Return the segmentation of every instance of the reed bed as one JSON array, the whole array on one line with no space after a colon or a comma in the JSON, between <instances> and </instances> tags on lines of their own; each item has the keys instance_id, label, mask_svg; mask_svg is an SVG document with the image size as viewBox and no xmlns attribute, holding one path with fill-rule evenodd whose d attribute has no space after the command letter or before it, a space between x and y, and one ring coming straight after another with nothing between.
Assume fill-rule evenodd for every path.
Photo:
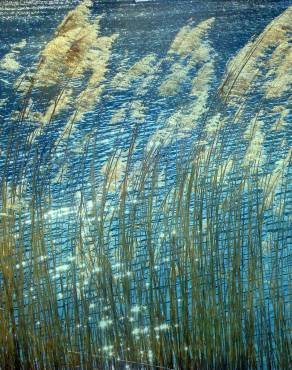
<instances>
[{"instance_id":1,"label":"reed bed","mask_svg":"<svg viewBox=\"0 0 292 370\"><path fill-rule=\"evenodd\" d=\"M163 62L151 54L107 81L111 47L118 36L106 37L99 35L99 19L91 21L88 2L84 2L66 17L45 49L31 76L22 76L23 88L17 87L23 103L14 123L19 128L36 121L39 125L27 130L20 143L15 129L11 131L6 147L6 164L1 183L0 244L0 369L289 369L291 365L292 286L291 281L291 182L291 153L285 141L285 103L277 101L272 105L275 113L274 122L263 123L268 110L263 99L273 99L276 94L284 99L288 87L277 84L288 60L281 66L278 47L290 37L287 22L291 8L271 23L259 38L248 45L229 65L220 88L207 107L214 61L204 64L213 54L205 35L215 19L208 20L199 28L188 25L179 32ZM54 177L50 175L59 151L67 153L73 133L87 112L108 97L102 93L110 86L118 90L128 89L134 92L134 101L119 108L111 119L116 125L130 117L135 123L128 146L122 149L116 147L102 166L97 153L98 128L94 128L83 138L79 166L81 186L73 188L74 178L62 164ZM142 102L144 93L157 84L159 95L177 94L179 81L173 79L174 71L186 63L188 75L181 77L191 82L188 100L174 112L148 140L138 160L136 155L141 127L148 111ZM166 154L175 139L183 139L191 135L191 148L171 162L173 176L167 174ZM254 79L262 80L255 67L254 49L259 46L263 65L273 78L259 88ZM37 140L62 123L44 162ZM262 94L260 102L251 110L245 87L247 83L250 94ZM283 144L273 153L269 152L266 143L279 136ZM53 101L39 101L38 91L49 91L53 83ZM49 50L64 41L67 47L50 56ZM169 64L169 73L160 80L161 63ZM59 205L58 184L63 185L65 201ZM17 154L24 149L26 153L19 167ZM92 65L96 52L101 53L98 66ZM83 23L90 32L81 37ZM273 64L265 53L271 53L277 61ZM199 54L203 66L195 66ZM234 137L240 150L233 150ZM241 125L240 137L236 129L240 119ZM57 73L60 62L65 71ZM34 111L38 103L44 110ZM202 95L195 90L197 84ZM270 84L276 88L269 92Z\"/></svg>"}]
</instances>

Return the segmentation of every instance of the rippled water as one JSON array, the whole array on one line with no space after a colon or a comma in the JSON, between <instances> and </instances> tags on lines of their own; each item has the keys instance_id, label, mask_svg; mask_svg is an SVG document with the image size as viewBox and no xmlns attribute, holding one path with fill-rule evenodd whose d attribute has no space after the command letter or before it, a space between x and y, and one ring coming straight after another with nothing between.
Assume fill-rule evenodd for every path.
<instances>
[{"instance_id":1,"label":"rippled water","mask_svg":"<svg viewBox=\"0 0 292 370\"><path fill-rule=\"evenodd\" d=\"M176 180L175 164L186 158L196 145L205 122L210 115L217 112L218 90L228 62L250 39L259 35L270 22L288 7L289 1L268 2L252 4L246 2L186 1L140 1L135 3L128 1L115 2L111 1L95 2L91 17L103 14L101 22L101 35L109 36L115 33L119 35L113 45L107 74L106 87L99 103L89 109L76 124L76 128L65 144L56 145L64 126L65 113L47 126L42 134L29 144L26 139L37 128L33 121L18 125L13 120L13 112L20 109L22 103L14 84L18 77L29 70L38 59L45 45L53 38L57 27L69 10L74 8L76 1L50 1L23 1L17 4L13 0L0 3L0 60L11 51L12 45L26 39L26 46L14 53L20 68L10 71L0 66L0 143L1 147L0 168L1 177L17 184L23 183L25 191L24 201L30 202L32 188L50 189L52 198L49 209L44 209L44 218L50 227L56 249L47 253L57 256L57 265L65 264L73 248L71 242L76 236L76 216L80 199L90 208L92 177L99 183L103 178L101 169L114 151L128 149L137 127L137 139L133 157L135 163L140 163L147 153L147 148L158 140L154 135L157 130L162 129L171 115L185 108L185 102L189 101L190 81L182 81L179 92L172 95L159 94L159 89L171 68L167 55L170 45L181 28L188 24L195 26L209 18L215 17L214 23L208 32L208 44L214 64L214 72L209 88L210 111L201 115L198 124L183 137L174 128L170 143L161 149L161 159L159 164L166 174L165 188L162 193L171 188ZM118 89L110 83L118 73L126 71L135 63L150 54L160 63L158 73L148 84L143 93L136 92L143 79L131 85L129 89ZM257 114L261 96L256 94L249 97L249 109L241 121L224 132L223 142L226 142L225 155L240 155L245 149L241 141L245 128L244 123ZM265 149L268 160L264 171L269 171L292 144L291 119L290 113L285 130L276 132L266 129ZM113 117L118 110L138 101L145 107L143 123L129 113L121 121L113 122ZM289 231L291 204L291 187L288 183L286 190L287 206L281 226L286 233L287 245L292 242ZM264 233L272 232L275 227L275 219L269 213L265 220ZM91 226L85 216L83 235L91 245ZM120 242L116 237L118 224L113 224L111 250ZM288 255L284 255L283 277L290 268L291 262ZM277 104L291 108L287 95L277 99ZM44 96L35 95L35 108L42 107ZM273 117L266 114L263 128L270 127ZM31 216L28 211L24 217L28 228L31 223ZM51 89L44 98L50 101L50 95L55 93ZM114 204L116 195L113 191L111 195ZM145 247L145 240L141 237L141 245ZM39 177L34 178L36 167ZM27 241L27 254L31 243ZM81 88L76 81L77 89Z\"/></svg>"},{"instance_id":2,"label":"rippled water","mask_svg":"<svg viewBox=\"0 0 292 370\"><path fill-rule=\"evenodd\" d=\"M56 28L68 11L76 5L75 1L24 2L16 5L14 1L1 3L0 10L1 17L0 24L0 60L10 49L11 45L25 39L27 44L17 57L20 67L17 71L0 70L1 98L5 102L0 109L2 120L2 147L1 172L6 165L6 177L14 177L24 164L27 169L27 179L31 178L29 168L36 165L45 173L45 179L53 179L66 166L62 180L54 185L54 217L58 216L62 219L72 212L70 207L78 189L86 187L90 173L90 162L94 156L99 170L112 153L114 148L125 148L129 146L136 121L129 118L118 124L111 124L111 117L123 105L139 99L147 106L145 119L138 132L137 149L134 155L138 162L143 156L150 137L158 128L162 127L166 118L183 105L188 93L183 87L178 95L171 97L158 96L157 88L162 82L167 72L167 66L163 67L158 77L147 89L144 95L138 95L132 90L117 92L109 86L101 102L95 109L91 109L79 123L66 148L66 155L62 145L52 154L58 134L63 125L62 119L57 121L40 137L32 148L21 142L22 130L27 134L31 127L23 126L16 131L11 121L11 112L19 107L19 100L15 99L13 84L17 77L31 67L48 41L52 39ZM151 53L160 58L164 58L174 37L181 28L190 21L194 25L208 18L215 17L215 22L208 35L208 39L213 51L215 62L215 71L210 92L210 100L216 92L224 73L228 60L237 52L253 37L259 34L269 22L287 8L289 1L252 4L241 2L154 1L134 3L128 2L95 2L93 15L103 14L101 25L101 33L106 36L117 32L119 36L113 46L108 75L108 81L117 73L126 69L143 57ZM190 137L182 140L178 137L171 145L167 146L162 157L168 171L168 183L172 184L174 162L182 153L186 154L192 147L199 129L194 129ZM13 134L18 142L16 158L12 159L10 167L5 161L5 142ZM242 135L240 125L229 133L228 145L233 152L242 150L237 144L238 138ZM85 163L79 149L87 135L97 130L94 145L90 142ZM278 140L288 139L288 147L292 137L287 130L280 134ZM275 136L271 136L271 146L266 148L272 157ZM32 162L37 152L37 165ZM249 114L254 115L252 108ZM79 170L84 165L83 172ZM30 190L28 185L28 200Z\"/></svg>"},{"instance_id":3,"label":"rippled water","mask_svg":"<svg viewBox=\"0 0 292 370\"><path fill-rule=\"evenodd\" d=\"M163 125L165 119L173 112L181 107L187 95L183 89L174 97L162 97L157 94L157 87L163 80L167 71L163 66L158 77L141 97L131 90L117 92L109 86L100 105L86 114L82 121L78 123L76 132L71 136L64 158L64 147L59 147L51 158L58 131L63 125L62 121L57 121L39 138L27 157L28 148L26 143L21 143L21 129L27 134L28 126L16 129L11 122L11 112L20 107L13 88L13 83L19 75L29 69L38 58L42 49L53 36L56 28L68 11L76 5L75 1L23 2L19 5L12 1L6 1L0 4L0 60L10 49L11 45L25 39L27 44L17 57L20 67L17 71L0 70L0 90L3 103L0 112L2 119L2 148L1 170L3 174L5 164L8 177L15 176L21 165L31 167L34 154L38 152L37 166L43 167L47 177L52 177L66 165L67 180L55 185L56 203L64 207L72 202L70 191L77 191L89 175L89 162L94 156L101 167L112 153L113 147L125 148L129 145L136 122L128 118L121 124L112 124L110 121L115 111L125 104L140 99L147 105L146 116L143 124L139 130L136 154L137 160L143 156L145 146L154 132ZM270 21L288 7L289 1L268 2L253 4L242 2L151 1L134 4L130 2L95 2L93 14L103 14L101 25L103 35L120 34L113 46L108 75L108 81L118 72L126 69L138 60L152 52L159 59L165 57L168 49L177 32L189 21L194 25L210 17L215 17L215 22L208 35L209 42L214 51L215 72L209 97L215 94L222 78L228 61L237 52L254 36L258 35ZM187 140L176 139L172 145L166 148L164 155L171 177L173 162L179 155L181 150L187 154L197 134L195 129ZM5 143L12 133L19 138L17 157L8 167L5 161ZM98 128L94 149L90 143L85 164L85 172L81 175L80 166L84 161L79 149L87 134ZM235 143L241 130L239 125L230 135L234 141L229 140L230 150L240 150ZM288 130L279 136L278 140L285 138L291 144L291 136ZM47 168L48 159L52 164L51 168ZM272 142L269 151L273 156ZM274 135L270 140L276 140Z\"/></svg>"},{"instance_id":4,"label":"rippled water","mask_svg":"<svg viewBox=\"0 0 292 370\"><path fill-rule=\"evenodd\" d=\"M150 53L156 54L158 58L165 56L171 42L181 27L191 20L194 24L211 17L215 17L216 21L209 34L209 39L216 54L216 77L213 81L213 91L215 92L223 75L228 60L253 36L259 34L270 21L287 7L288 1L283 1L253 5L242 2L218 2L174 1L145 2L134 4L130 2L117 3L113 2L95 3L94 14L104 14L102 22L102 34L118 33L119 37L113 48L109 75L109 79L118 71ZM69 9L73 8L76 2L72 1L28 2L23 2L19 5L12 1L3 2L0 9L1 16L0 25L0 58L8 52L11 44L16 43L23 39L27 39L27 45L19 56L20 70L12 74L5 71L0 71L1 86L1 99L7 99L5 106L1 108L1 116L8 121L5 125L10 130L9 111L16 108L14 104L15 99L12 84L17 76L31 66L38 58L40 52L44 46L53 36L55 29ZM123 104L137 98L130 92L115 94L102 102L102 111L98 108L87 115L86 120L70 144L71 148L78 146L84 135L98 124L99 130L99 138L96 148L101 165L111 152L113 143L118 139L122 148L128 144L134 122L128 121L123 123L122 132L120 127L108 124L113 112ZM162 124L158 117L161 111L165 117L179 107L185 98L183 91L173 99L167 100L158 96L155 84L147 92L142 98L147 102L148 109L146 121L139 139L145 143L151 134ZM41 140L43 155L53 143L54 133L49 130ZM70 161L71 173L78 170L78 159L73 156ZM161 81L164 78L162 70ZM109 89L107 95L112 95Z\"/></svg>"}]
</instances>

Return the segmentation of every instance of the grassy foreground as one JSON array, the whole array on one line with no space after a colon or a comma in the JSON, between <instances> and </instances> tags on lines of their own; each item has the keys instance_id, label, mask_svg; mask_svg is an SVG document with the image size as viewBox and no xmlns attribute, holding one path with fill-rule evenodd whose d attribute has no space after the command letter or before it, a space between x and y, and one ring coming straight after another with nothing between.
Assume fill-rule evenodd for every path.
<instances>
[{"instance_id":1,"label":"grassy foreground","mask_svg":"<svg viewBox=\"0 0 292 370\"><path fill-rule=\"evenodd\" d=\"M210 108L206 106L213 73L214 56L206 36L215 19L202 22L199 26L187 25L176 36L163 62L150 55L106 81L112 46L118 35L100 36L99 18L91 20L89 2L85 2L68 14L42 53L32 72L19 78L16 89L23 101L13 124L19 129L29 122L33 128L19 139L17 129L12 130L7 142L5 171L1 183L0 246L0 369L289 369L291 365L291 300L292 294L290 253L291 249L291 182L291 150L284 139L289 120L284 103L289 84L288 57L291 53L291 8L274 20L259 36L244 47L227 66L225 75ZM83 149L80 153L80 176L84 181L78 191L71 187L74 177L62 166L55 176L50 175L58 148L66 155L77 125L92 108L101 106L109 88L135 91L136 100L113 114L111 120L117 123L130 118L136 121L129 145L124 151L114 150L101 168L95 149L98 133L94 127L83 141ZM145 109L142 105L144 91L159 81L158 95L168 98L180 93L180 81L194 75L187 100L149 139L138 162L135 156ZM171 162L174 176L168 183L163 149L171 147L174 139L182 139L195 132L189 153ZM47 164L40 166L39 138L47 134L55 122L63 125L50 149ZM66 190L63 196L71 201L57 207L56 185L61 184ZM268 143L280 137L282 144L271 153L267 148ZM162 63L169 63L168 75L157 81ZM39 92L50 91L50 102L41 101L39 110ZM250 96L261 96L250 117ZM22 144L28 149L20 166L18 162ZM271 121L266 118L272 111L275 117ZM234 137L240 149L234 148Z\"/></svg>"}]
</instances>

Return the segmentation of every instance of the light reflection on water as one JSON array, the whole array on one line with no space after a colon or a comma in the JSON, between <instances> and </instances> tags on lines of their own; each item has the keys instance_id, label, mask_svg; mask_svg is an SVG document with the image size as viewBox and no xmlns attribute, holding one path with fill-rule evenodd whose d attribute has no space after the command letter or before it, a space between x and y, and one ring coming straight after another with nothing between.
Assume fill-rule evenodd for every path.
<instances>
[{"instance_id":1,"label":"light reflection on water","mask_svg":"<svg viewBox=\"0 0 292 370\"><path fill-rule=\"evenodd\" d=\"M228 61L252 36L258 34L270 21L287 7L287 1L252 5L243 3L217 2L161 1L137 4L130 4L126 2L118 4L96 4L93 10L95 14L104 14L102 21L102 34L108 35L118 32L120 36L114 45L108 75L109 81L118 72L123 70L151 52L159 59L165 57L169 46L180 28L190 21L194 24L211 17L215 17L215 23L207 36L215 56L215 75L212 81L210 96L216 92ZM89 174L89 168L86 164L95 156L101 167L112 152L113 147L122 149L129 146L135 122L128 118L118 125L110 123L113 114L121 107L138 98L147 103L146 119L139 131L137 148L135 156L138 162L143 155L145 146L151 136L165 120L160 117L167 117L184 103L185 96L183 91L170 99L157 95L156 88L166 76L168 66L163 64L153 86L148 87L145 94L139 97L130 90L116 92L114 88L108 87L101 106L87 113L84 118L78 125L78 130L70 139L66 154L67 171L70 175L67 182L56 186L56 208L53 212L64 216L62 209L67 209L72 200L68 189L79 189L81 184ZM9 110L16 109L12 84L16 76L28 68L36 60L42 48L52 37L56 27L69 9L74 7L74 1L64 1L45 2L25 3L16 9L13 2L7 2L0 7L2 25L0 35L2 42L0 48L0 58L9 50L9 46L23 39L27 39L27 45L19 56L20 70L12 75L4 71L0 71L1 87L1 99L6 100L1 114L5 121L4 128L11 129ZM178 156L178 151L183 150L186 154L192 145L196 132L192 132L194 136L189 139L176 141L164 152L164 159L168 172L168 180L171 185L173 162ZM37 164L45 169L48 176L46 167L49 148L53 148L58 122L38 140L38 148L42 151ZM97 130L98 139L93 149L92 141L87 149L84 173L80 175L80 165L84 160L80 146L86 136L91 134ZM55 154L51 171L55 173L62 170L64 163L63 152L65 147L60 147ZM231 153L238 150L237 139L241 134L240 125L230 132L229 144ZM18 153L19 162L31 160L24 155L28 146L24 145L23 152ZM292 137L287 136L288 144ZM275 141L275 134L270 138ZM281 141L284 136L279 134ZM5 165L3 159L1 165ZM15 165L15 160L11 164Z\"/></svg>"},{"instance_id":2,"label":"light reflection on water","mask_svg":"<svg viewBox=\"0 0 292 370\"><path fill-rule=\"evenodd\" d=\"M123 149L129 147L136 122L128 116L122 123L115 124L111 121L114 113L120 108L138 99L143 101L147 108L144 121L138 132L137 146L134 156L136 162L141 161L145 152L145 147L153 133L163 125L164 120L184 104L187 95L188 84L183 85L182 92L172 97L159 96L156 89L164 79L169 67L166 61L161 67L155 81L146 90L146 94L140 96L135 93L135 84L130 90L119 91L108 85L100 105L89 111L77 125L77 130L69 140L65 156L63 145L50 158L50 152L58 135L58 129L62 124L62 117L37 140L30 157L26 158L27 145L22 146L15 163L27 161L28 167L32 165L33 154L40 151L37 164L49 182L66 163L66 169L57 182L52 184L54 201L50 209L44 211L44 219L51 223L56 245L55 253L59 265L56 272L52 271L52 275L55 279L68 270L75 257L71 255L71 247L70 240L74 239L76 215L84 216L86 220L82 233L90 248L94 243L91 239L93 219L88 212L93 206L90 196L91 161L95 160L97 176L100 176L100 170L115 148ZM215 17L215 22L208 35L208 40L214 52L215 72L210 88L210 95L215 94L224 72L228 60L254 35L258 35L270 21L287 7L287 1L262 5L247 5L243 3L191 2L171 2L167 1L144 4L98 5L93 9L96 14L105 13L102 22L102 34L110 35L118 31L119 37L114 45L108 75L109 82L116 75L150 53L154 53L158 60L165 57L168 49L177 32L190 20L195 25L209 17ZM9 49L9 45L25 38L28 44L19 56L22 72L31 65L46 42L52 38L55 29L73 2L55 4L53 1L50 6L24 6L15 13L11 4L5 8L0 8L1 16L0 38L3 42L0 47L0 59ZM196 127L186 139L179 138L163 150L161 165L166 167L168 189L173 186L175 179L174 162L191 150L198 131ZM8 112L18 107L12 89L12 83L18 73L12 76L5 71L0 71L1 98L8 100L1 109L1 116L6 120L1 131L8 133L12 130ZM287 132L272 133L266 143L267 152L270 156L272 169L281 150L274 151L273 144L286 138L287 142L283 150L283 154L292 139ZM235 127L229 127L227 148L230 153L240 152L242 148L238 139L243 135L243 127L239 124ZM119 243L114 226L119 227L118 221L114 220L112 234L112 245L107 246L111 250L114 270L119 268L115 262L113 250ZM95 138L86 146L85 155L80 150L81 144L90 133ZM258 95L250 98L251 109L245 118L247 122L255 111L253 104L257 102ZM265 233L273 231L274 220L272 216L268 216ZM112 202L106 211L111 212L116 200L116 195L112 194ZM82 188L84 198L83 208L80 212L81 196L79 192ZM8 177L13 175L15 161L12 161ZM110 320L106 319L99 324L105 326L112 324ZM283 266L283 275L289 268L288 260ZM132 272L124 271L121 277L117 271L117 278L121 278ZM86 285L90 286L90 278L85 273ZM286 230L289 223L287 219L281 226ZM159 252L167 254L167 244ZM99 203L103 197L99 192L96 196ZM146 243L142 235L139 240L142 246ZM14 133L21 141L21 132ZM155 331L164 330L165 323ZM171 236L175 237L177 231L173 229ZM160 237L159 242L163 245L164 237ZM31 173L29 169L27 175L30 180ZM48 158L53 165L48 167ZM2 159L1 170L5 164ZM30 188L28 183L28 201ZM287 192L287 197L291 197L291 193ZM6 138L2 135L4 145Z\"/></svg>"}]
</instances>

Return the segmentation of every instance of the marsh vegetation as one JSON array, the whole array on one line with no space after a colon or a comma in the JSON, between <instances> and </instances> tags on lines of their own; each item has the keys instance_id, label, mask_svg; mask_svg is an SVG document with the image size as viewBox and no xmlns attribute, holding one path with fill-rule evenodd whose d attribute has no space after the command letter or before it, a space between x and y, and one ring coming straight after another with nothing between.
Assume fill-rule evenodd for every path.
<instances>
[{"instance_id":1,"label":"marsh vegetation","mask_svg":"<svg viewBox=\"0 0 292 370\"><path fill-rule=\"evenodd\" d=\"M287 141L292 120L288 108L291 89L291 31L292 7L287 9L235 55L228 64L220 86L214 88L216 54L207 35L216 20L211 18L195 25L191 20L177 34L163 59L152 52L130 66L125 62L117 72L110 69L112 50L119 35L103 35L100 26L101 17L92 17L89 1L84 1L67 15L30 70L18 75L14 87L19 109L13 110L8 123L1 128L2 154L5 164L1 175L0 252L0 368L7 369L268 369L288 369L291 365L291 299L292 295L291 272L291 150ZM101 117L107 101L124 92L131 94L131 98L115 109L108 122L122 130L126 121L134 122L127 146L121 146L118 141L102 165L98 159L99 121L89 129L84 129L84 119L89 111L96 110ZM147 135L148 94L156 94L168 104L181 93L184 101L170 114L159 113L156 130ZM26 49L24 42L13 46L0 64L10 73L18 73L17 54ZM78 175L70 169L72 156L79 158ZM46 150L41 149L47 137Z\"/></svg>"}]
</instances>

